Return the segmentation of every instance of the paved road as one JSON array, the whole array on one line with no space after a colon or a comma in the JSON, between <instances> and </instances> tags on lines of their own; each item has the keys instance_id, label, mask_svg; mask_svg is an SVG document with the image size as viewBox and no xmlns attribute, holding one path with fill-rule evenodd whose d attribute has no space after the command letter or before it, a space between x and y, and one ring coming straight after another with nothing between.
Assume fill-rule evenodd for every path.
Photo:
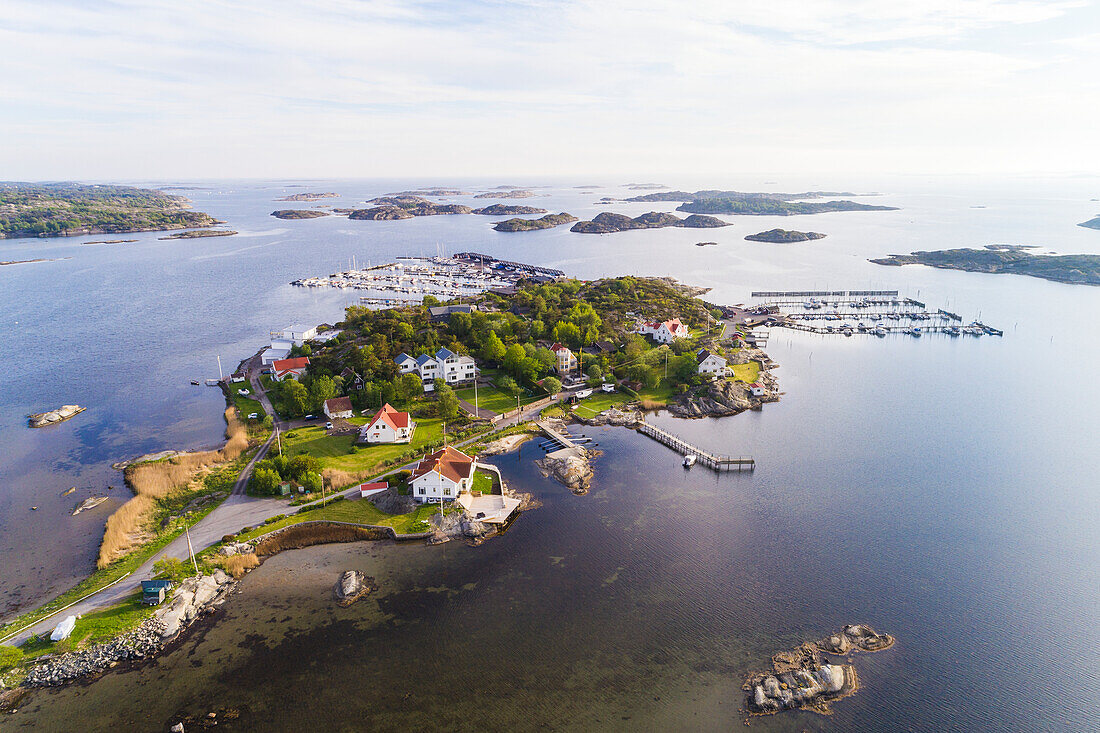
<instances>
[{"instance_id":1,"label":"paved road","mask_svg":"<svg viewBox=\"0 0 1100 733\"><path fill-rule=\"evenodd\" d=\"M273 435L264 444L241 473L229 497L190 529L191 542L196 553L220 541L224 535L237 533L242 527L260 525L265 519L287 512L288 504L284 499L251 497L244 493L254 464L264 456L273 440ZM187 541L185 534L172 542L123 580L67 609L41 621L3 643L19 646L34 635L49 631L65 616L86 614L94 610L118 604L140 588L140 580L152 578L154 561L164 556L188 558ZM531 408L502 420L495 428L500 429L528 420L546 406ZM266 394L260 387L257 375L253 372L251 380L255 394L271 415L275 415ZM414 468L415 462L389 470L385 475ZM460 447L479 439L474 437L455 445ZM350 496L357 491L353 488L343 493ZM564 393L557 400L565 399L568 395ZM276 425L284 424L277 420Z\"/></svg>"}]
</instances>

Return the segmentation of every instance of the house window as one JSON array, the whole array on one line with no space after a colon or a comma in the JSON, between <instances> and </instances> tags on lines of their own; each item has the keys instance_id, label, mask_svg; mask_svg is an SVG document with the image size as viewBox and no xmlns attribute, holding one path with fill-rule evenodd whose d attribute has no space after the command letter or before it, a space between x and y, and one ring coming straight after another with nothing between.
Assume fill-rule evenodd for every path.
<instances>
[{"instance_id":1,"label":"house window","mask_svg":"<svg viewBox=\"0 0 1100 733\"><path fill-rule=\"evenodd\" d=\"M451 489L449 488L445 488L443 494L444 492L444 496L451 496Z\"/></svg>"},{"instance_id":2,"label":"house window","mask_svg":"<svg viewBox=\"0 0 1100 733\"><path fill-rule=\"evenodd\" d=\"M425 493L425 489L422 487L418 490L420 495L424 495Z\"/></svg>"}]
</instances>

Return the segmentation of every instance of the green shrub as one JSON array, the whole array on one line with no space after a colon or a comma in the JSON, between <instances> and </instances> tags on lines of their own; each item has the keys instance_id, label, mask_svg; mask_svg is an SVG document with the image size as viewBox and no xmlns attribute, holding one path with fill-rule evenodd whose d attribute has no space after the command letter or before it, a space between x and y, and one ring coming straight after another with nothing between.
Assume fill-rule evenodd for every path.
<instances>
[{"instance_id":1,"label":"green shrub","mask_svg":"<svg viewBox=\"0 0 1100 733\"><path fill-rule=\"evenodd\" d=\"M266 525L271 524L286 518L286 514L279 514L272 517L265 519L263 523Z\"/></svg>"},{"instance_id":2,"label":"green shrub","mask_svg":"<svg viewBox=\"0 0 1100 733\"><path fill-rule=\"evenodd\" d=\"M4 671L16 666L23 659L23 652L20 648L4 645L0 645L0 671Z\"/></svg>"}]
</instances>

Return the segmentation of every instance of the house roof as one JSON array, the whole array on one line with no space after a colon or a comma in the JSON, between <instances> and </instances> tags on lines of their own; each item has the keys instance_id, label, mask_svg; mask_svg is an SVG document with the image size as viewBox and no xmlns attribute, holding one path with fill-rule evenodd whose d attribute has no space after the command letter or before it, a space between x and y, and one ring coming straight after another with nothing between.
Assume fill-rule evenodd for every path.
<instances>
[{"instance_id":1,"label":"house roof","mask_svg":"<svg viewBox=\"0 0 1100 733\"><path fill-rule=\"evenodd\" d=\"M324 405L325 410L329 412L343 412L352 411L351 397L343 396L325 400Z\"/></svg>"},{"instance_id":2,"label":"house roof","mask_svg":"<svg viewBox=\"0 0 1100 733\"><path fill-rule=\"evenodd\" d=\"M436 360L434 358L426 354L423 354L416 358L416 362L420 367L424 366L428 362Z\"/></svg>"},{"instance_id":3,"label":"house roof","mask_svg":"<svg viewBox=\"0 0 1100 733\"><path fill-rule=\"evenodd\" d=\"M446 348L440 348L435 354L435 358L441 361L457 356L455 353Z\"/></svg>"},{"instance_id":4,"label":"house roof","mask_svg":"<svg viewBox=\"0 0 1100 733\"><path fill-rule=\"evenodd\" d=\"M275 372L287 372L287 371L303 369L308 366L310 362L308 357L297 357L297 358L277 360L272 363L272 367Z\"/></svg>"},{"instance_id":5,"label":"house roof","mask_svg":"<svg viewBox=\"0 0 1100 733\"><path fill-rule=\"evenodd\" d=\"M763 385L759 382L754 382L750 385L752 388L756 388L763 389Z\"/></svg>"},{"instance_id":6,"label":"house roof","mask_svg":"<svg viewBox=\"0 0 1100 733\"><path fill-rule=\"evenodd\" d=\"M471 313L474 309L473 305L465 304L456 304L452 305L445 305L429 307L429 312L431 316L439 316L448 315L454 313Z\"/></svg>"},{"instance_id":7,"label":"house roof","mask_svg":"<svg viewBox=\"0 0 1100 733\"><path fill-rule=\"evenodd\" d=\"M697 363L701 364L709 358L713 357L726 364L727 359L719 354L715 354L706 349L700 349L697 353Z\"/></svg>"},{"instance_id":8,"label":"house roof","mask_svg":"<svg viewBox=\"0 0 1100 733\"><path fill-rule=\"evenodd\" d=\"M375 415L367 426L372 426L380 420L381 420L395 430L409 427L410 416L408 412L402 412L398 411L387 402Z\"/></svg>"},{"instance_id":9,"label":"house roof","mask_svg":"<svg viewBox=\"0 0 1100 733\"><path fill-rule=\"evenodd\" d=\"M405 362L410 360L415 361L411 356L403 352L393 359L399 365Z\"/></svg>"},{"instance_id":10,"label":"house roof","mask_svg":"<svg viewBox=\"0 0 1100 733\"><path fill-rule=\"evenodd\" d=\"M454 482L471 477L474 471L474 462L472 458L452 447L448 446L438 451L423 457L419 463L411 478L416 479L429 473L435 471Z\"/></svg>"},{"instance_id":11,"label":"house roof","mask_svg":"<svg viewBox=\"0 0 1100 733\"><path fill-rule=\"evenodd\" d=\"M373 482L371 483L364 483L359 485L360 491L374 491L388 488L388 482Z\"/></svg>"},{"instance_id":12,"label":"house roof","mask_svg":"<svg viewBox=\"0 0 1100 733\"><path fill-rule=\"evenodd\" d=\"M674 318L666 321L659 325L665 326L670 332L675 333L688 330L685 325L681 322L679 318Z\"/></svg>"},{"instance_id":13,"label":"house roof","mask_svg":"<svg viewBox=\"0 0 1100 733\"><path fill-rule=\"evenodd\" d=\"M568 351L571 353L570 349L562 344L557 342L555 342L549 349L554 352L564 351Z\"/></svg>"}]
</instances>

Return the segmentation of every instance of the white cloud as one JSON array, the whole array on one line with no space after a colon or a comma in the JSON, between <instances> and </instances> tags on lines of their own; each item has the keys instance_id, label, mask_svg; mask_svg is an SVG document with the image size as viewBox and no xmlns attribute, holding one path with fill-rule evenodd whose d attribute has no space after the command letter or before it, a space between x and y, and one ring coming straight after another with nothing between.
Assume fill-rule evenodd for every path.
<instances>
[{"instance_id":1,"label":"white cloud","mask_svg":"<svg viewBox=\"0 0 1100 733\"><path fill-rule=\"evenodd\" d=\"M767 4L708 0L684 4L651 1L431 4L372 2L249 3L206 0L177 5L129 0L92 5L10 0L0 24L0 168L8 178L66 177L568 173L754 170L918 170L1021 167L1053 170L1095 164L1085 118L1096 119L1095 82L1085 70L1100 67L1096 46L1047 28L1083 11L1080 3L1019 0L929 0L921 4L863 0L775 0Z\"/></svg>"}]
</instances>

